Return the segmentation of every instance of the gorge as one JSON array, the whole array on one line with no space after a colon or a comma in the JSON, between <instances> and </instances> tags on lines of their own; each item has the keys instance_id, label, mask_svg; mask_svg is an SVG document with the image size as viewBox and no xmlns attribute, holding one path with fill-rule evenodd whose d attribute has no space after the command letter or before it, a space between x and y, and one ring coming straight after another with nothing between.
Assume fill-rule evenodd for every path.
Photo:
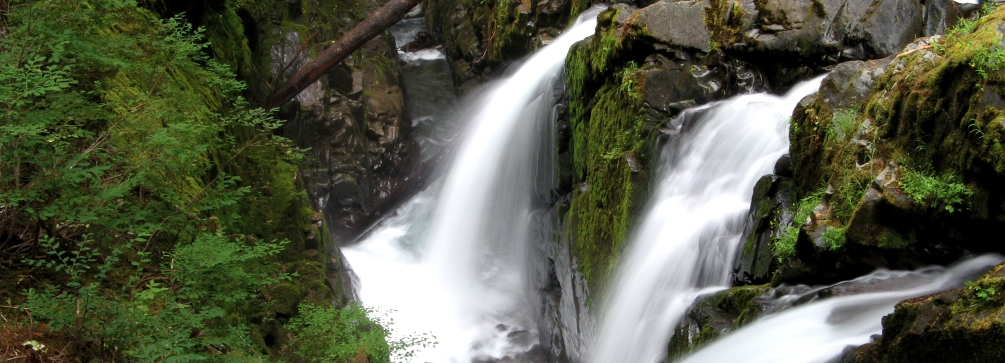
<instances>
[{"instance_id":1,"label":"gorge","mask_svg":"<svg viewBox=\"0 0 1005 363\"><path fill-rule=\"evenodd\" d=\"M359 0L41 1L5 4L0 12L0 102L5 111L0 147L0 356L11 361L169 361L190 359L309 362L863 362L1004 362L1005 247L997 233L1005 224L1005 152L1000 141L1005 134L1005 10L995 4L938 0L687 0L588 2L580 0L427 0L276 110L263 110L269 95L382 4Z\"/></svg>"}]
</instances>

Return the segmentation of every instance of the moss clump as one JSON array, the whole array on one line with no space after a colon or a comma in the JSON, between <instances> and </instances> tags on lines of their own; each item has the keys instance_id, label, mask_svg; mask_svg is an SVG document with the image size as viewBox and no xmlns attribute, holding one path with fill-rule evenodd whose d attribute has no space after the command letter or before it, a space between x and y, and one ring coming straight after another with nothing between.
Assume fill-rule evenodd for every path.
<instances>
[{"instance_id":1,"label":"moss clump","mask_svg":"<svg viewBox=\"0 0 1005 363\"><path fill-rule=\"evenodd\" d=\"M704 15L704 23L709 30L711 38L710 43L710 49L718 49L721 47L730 48L739 43L751 44L755 41L742 31L743 23L743 18L747 11L740 4L740 2L731 0L712 0Z\"/></svg>"},{"instance_id":2,"label":"moss clump","mask_svg":"<svg viewBox=\"0 0 1005 363\"><path fill-rule=\"evenodd\" d=\"M654 127L643 122L641 88L645 81L635 62L628 62L616 67L623 44L616 28L610 26L620 10L612 9L605 12L598 18L602 29L599 34L573 47L565 62L569 97L569 120L572 131L570 142L573 193L569 213L572 218L574 239L573 250L592 291L599 291L601 281L605 281L615 265L632 225L633 218L643 203L648 187L648 174L644 166L652 154L657 134Z\"/></svg>"}]
</instances>

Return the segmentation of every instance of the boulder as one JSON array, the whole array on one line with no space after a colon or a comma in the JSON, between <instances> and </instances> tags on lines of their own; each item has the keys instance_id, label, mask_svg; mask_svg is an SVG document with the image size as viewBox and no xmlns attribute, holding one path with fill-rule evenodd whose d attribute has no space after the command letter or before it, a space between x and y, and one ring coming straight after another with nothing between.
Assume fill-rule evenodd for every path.
<instances>
[{"instance_id":1,"label":"boulder","mask_svg":"<svg viewBox=\"0 0 1005 363\"><path fill-rule=\"evenodd\" d=\"M907 363L952 362L969 363L1005 361L1005 351L1001 342L1005 337L1005 316L1002 291L1005 286L1005 265L1000 265L967 287L954 289L898 303L893 313L883 318L883 333L881 339L858 348L853 361L860 363Z\"/></svg>"},{"instance_id":2,"label":"boulder","mask_svg":"<svg viewBox=\"0 0 1005 363\"><path fill-rule=\"evenodd\" d=\"M767 286L742 286L699 297L688 310L681 321L675 328L668 344L668 360L672 361L680 358L725 334L741 327L763 315L771 303L770 297L765 296L771 289Z\"/></svg>"},{"instance_id":3,"label":"boulder","mask_svg":"<svg viewBox=\"0 0 1005 363\"><path fill-rule=\"evenodd\" d=\"M638 11L637 21L643 28L645 33L656 40L665 44L700 50L706 52L710 51L711 34L704 21L706 10L709 6L709 0L686 0L684 1L661 1L644 8Z\"/></svg>"},{"instance_id":4,"label":"boulder","mask_svg":"<svg viewBox=\"0 0 1005 363\"><path fill-rule=\"evenodd\" d=\"M769 282L776 267L776 257L773 250L773 241L777 240L793 222L795 203L793 199L795 188L791 178L777 175L765 175L759 180L755 186L749 211L740 240L742 244L742 250L737 254L733 264L734 283L738 285L763 284ZM789 157L785 156L776 165L786 163ZM784 173L784 169L777 171Z\"/></svg>"}]
</instances>

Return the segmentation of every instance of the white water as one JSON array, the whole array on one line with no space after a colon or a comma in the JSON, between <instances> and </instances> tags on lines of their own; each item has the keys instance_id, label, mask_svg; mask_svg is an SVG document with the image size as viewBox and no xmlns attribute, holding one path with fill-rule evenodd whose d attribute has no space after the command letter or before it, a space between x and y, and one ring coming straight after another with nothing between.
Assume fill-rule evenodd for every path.
<instances>
[{"instance_id":1,"label":"white water","mask_svg":"<svg viewBox=\"0 0 1005 363\"><path fill-rule=\"evenodd\" d=\"M649 363L662 360L673 328L697 296L711 288L728 287L731 266L754 185L760 176L770 173L774 163L788 148L788 119L799 100L819 89L821 78L798 84L784 98L765 94L744 95L710 106L684 134L677 143L665 149L656 188L644 218L632 237L604 303L594 350L589 360L594 363L631 362Z\"/></svg>"},{"instance_id":2,"label":"white water","mask_svg":"<svg viewBox=\"0 0 1005 363\"><path fill-rule=\"evenodd\" d=\"M879 271L851 282L867 284L886 279L907 278L913 280L892 290L831 298L812 302L759 320L705 347L682 361L688 363L744 362L749 363L805 363L826 362L838 356L845 347L861 345L869 342L871 336L882 332L881 318L893 312L895 304L902 300L926 295L960 286L964 280L978 276L1003 260L999 255L985 255L970 260L948 269L937 267L928 268L913 272Z\"/></svg>"},{"instance_id":3,"label":"white water","mask_svg":"<svg viewBox=\"0 0 1005 363\"><path fill-rule=\"evenodd\" d=\"M552 43L532 56L508 78L501 81L469 108L476 111L464 117L469 124L456 157L441 185L419 195L399 210L399 216L390 219L359 244L344 249L344 253L359 277L361 301L368 306L398 310L391 314L396 329L403 332L433 332L439 345L419 352L412 362L469 362L476 359L513 357L530 349L538 340L526 269L533 194L538 180L554 176L535 176L535 159L541 151L540 137L542 129L547 127L552 113L551 86L561 70L567 51L572 44L594 33L598 9L592 9Z\"/></svg>"}]
</instances>

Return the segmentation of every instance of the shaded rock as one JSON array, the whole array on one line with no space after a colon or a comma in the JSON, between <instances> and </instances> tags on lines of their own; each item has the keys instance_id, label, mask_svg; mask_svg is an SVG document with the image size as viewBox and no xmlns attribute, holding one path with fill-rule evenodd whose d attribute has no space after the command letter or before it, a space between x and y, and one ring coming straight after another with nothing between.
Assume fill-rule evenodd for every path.
<instances>
[{"instance_id":1,"label":"shaded rock","mask_svg":"<svg viewBox=\"0 0 1005 363\"><path fill-rule=\"evenodd\" d=\"M415 37L415 39L399 48L404 52L414 52L420 50L433 48L437 46L438 44L433 36L427 32L421 30Z\"/></svg>"},{"instance_id":2,"label":"shaded rock","mask_svg":"<svg viewBox=\"0 0 1005 363\"><path fill-rule=\"evenodd\" d=\"M762 316L770 302L770 298L762 298L770 289L766 286L746 286L733 288L712 294L699 297L686 312L683 319L676 327L668 344L668 360L672 361L682 357L719 337L743 326Z\"/></svg>"},{"instance_id":3,"label":"shaded rock","mask_svg":"<svg viewBox=\"0 0 1005 363\"><path fill-rule=\"evenodd\" d=\"M390 36L385 34L369 42L357 52L361 58L370 60L363 62L347 61L334 72L313 85L281 109L288 121L283 127L283 133L300 147L308 149L306 167L301 172L315 208L324 212L329 232L333 234L337 243L346 243L354 238L356 221L366 218L372 209L390 194L417 165L419 157L418 146L411 136L411 123L404 106L403 93L398 84L400 71L396 60L397 54ZM287 58L289 52L300 48L299 43L281 42L273 46L273 53ZM326 39L317 38L312 41L315 47L325 46ZM298 40L300 35L281 37L288 40Z\"/></svg>"},{"instance_id":4,"label":"shaded rock","mask_svg":"<svg viewBox=\"0 0 1005 363\"><path fill-rule=\"evenodd\" d=\"M754 188L750 211L745 222L743 233L740 240L743 245L741 252L737 254L733 264L734 282L739 285L768 283L775 268L776 258L773 251L773 241L778 239L793 222L795 203L793 199L795 190L793 182L790 178L782 177L775 175L767 175L760 178Z\"/></svg>"},{"instance_id":5,"label":"shaded rock","mask_svg":"<svg viewBox=\"0 0 1005 363\"><path fill-rule=\"evenodd\" d=\"M825 193L810 223L802 227L796 248L799 261L785 261L777 281L792 279L822 282L879 267L907 269L927 264L946 264L969 251L1002 251L1005 246L993 237L1005 224L1005 197L997 186L1005 180L1005 154L989 140L987 134L1005 135L1005 125L1001 124L999 73L982 75L973 65L980 61L982 49L1001 47L1005 34L999 23L1005 15L1000 8L975 24L982 24L970 33L920 39L905 46L899 56L874 62L851 62L839 65L825 80L818 95L802 101L793 114L790 151L796 184L802 196ZM842 242L836 248L828 240Z\"/></svg>"},{"instance_id":6,"label":"shaded rock","mask_svg":"<svg viewBox=\"0 0 1005 363\"><path fill-rule=\"evenodd\" d=\"M1005 316L1002 312L1005 305L1002 294L996 293L979 297L977 292L992 288L997 292L1005 288L1005 266L999 265L974 283L971 287L959 288L900 302L893 313L883 318L883 334L880 340L862 346L857 350L854 361L862 363L896 363L959 362L968 363L1005 361L1005 350L1000 343L1005 337Z\"/></svg>"}]
</instances>

